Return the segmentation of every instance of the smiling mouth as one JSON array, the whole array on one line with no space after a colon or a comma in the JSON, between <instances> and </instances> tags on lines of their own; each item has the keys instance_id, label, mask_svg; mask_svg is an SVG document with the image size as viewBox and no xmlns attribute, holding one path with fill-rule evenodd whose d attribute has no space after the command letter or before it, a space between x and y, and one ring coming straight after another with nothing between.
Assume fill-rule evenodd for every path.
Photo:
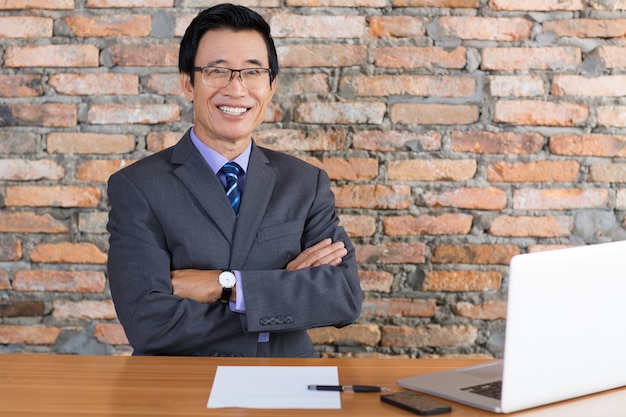
<instances>
[{"instance_id":1,"label":"smiling mouth","mask_svg":"<svg viewBox=\"0 0 626 417\"><path fill-rule=\"evenodd\" d=\"M248 108L242 107L218 106L219 110L225 113L232 115L240 115L248 111Z\"/></svg>"}]
</instances>

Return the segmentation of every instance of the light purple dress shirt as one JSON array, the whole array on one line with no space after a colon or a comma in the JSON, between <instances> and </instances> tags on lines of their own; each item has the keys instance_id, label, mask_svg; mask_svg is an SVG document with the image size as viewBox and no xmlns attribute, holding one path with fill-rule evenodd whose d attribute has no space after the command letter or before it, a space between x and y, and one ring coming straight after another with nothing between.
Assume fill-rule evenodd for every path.
<instances>
[{"instance_id":1,"label":"light purple dress shirt","mask_svg":"<svg viewBox=\"0 0 626 417\"><path fill-rule=\"evenodd\" d=\"M229 160L203 143L196 135L192 127L190 134L191 139L194 145L198 150L204 159L224 186L226 185L225 175L219 172L223 165ZM229 305L232 311L244 314L245 312L244 291L242 283L241 272L235 269L234 273L236 278L236 301L230 301ZM246 149L238 157L233 160L242 168L243 172L238 181L238 186L242 195L245 189L246 175L251 149L251 142ZM269 342L269 333L259 333L258 342Z\"/></svg>"}]
</instances>

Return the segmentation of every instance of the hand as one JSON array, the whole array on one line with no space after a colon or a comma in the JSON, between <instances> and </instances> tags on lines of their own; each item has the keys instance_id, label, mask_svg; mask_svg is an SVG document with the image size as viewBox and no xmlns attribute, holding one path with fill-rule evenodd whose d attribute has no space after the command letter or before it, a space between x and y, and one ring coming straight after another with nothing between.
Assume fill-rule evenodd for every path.
<instances>
[{"instance_id":1,"label":"hand","mask_svg":"<svg viewBox=\"0 0 626 417\"><path fill-rule=\"evenodd\" d=\"M286 269L292 271L308 267L320 266L326 264L336 266L341 264L343 257L347 254L347 250L345 248L345 244L341 241L333 243L331 239L327 238L316 244L306 249L301 253L297 257L287 264Z\"/></svg>"},{"instance_id":2,"label":"hand","mask_svg":"<svg viewBox=\"0 0 626 417\"><path fill-rule=\"evenodd\" d=\"M184 298L189 298L201 303L211 303L219 301L222 293L222 288L218 281L218 276L221 271L217 270L204 270L186 269L184 270L177 270L171 271L171 278L174 295ZM235 295L235 290L233 287L233 298Z\"/></svg>"}]
</instances>

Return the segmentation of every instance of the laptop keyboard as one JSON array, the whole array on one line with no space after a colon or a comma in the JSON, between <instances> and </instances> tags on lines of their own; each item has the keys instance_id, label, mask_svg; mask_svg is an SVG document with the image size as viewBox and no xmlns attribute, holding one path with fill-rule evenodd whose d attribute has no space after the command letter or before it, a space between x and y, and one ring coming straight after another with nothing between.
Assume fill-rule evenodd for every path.
<instances>
[{"instance_id":1,"label":"laptop keyboard","mask_svg":"<svg viewBox=\"0 0 626 417\"><path fill-rule=\"evenodd\" d=\"M461 390L488 397L493 398L498 400L501 398L502 384L502 380L492 382L463 388Z\"/></svg>"}]
</instances>

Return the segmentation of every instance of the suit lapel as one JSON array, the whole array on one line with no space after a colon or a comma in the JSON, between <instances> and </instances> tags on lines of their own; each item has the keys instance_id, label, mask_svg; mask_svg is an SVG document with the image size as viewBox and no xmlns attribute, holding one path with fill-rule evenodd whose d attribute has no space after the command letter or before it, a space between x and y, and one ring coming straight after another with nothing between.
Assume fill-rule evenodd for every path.
<instances>
[{"instance_id":1,"label":"suit lapel","mask_svg":"<svg viewBox=\"0 0 626 417\"><path fill-rule=\"evenodd\" d=\"M263 152L253 143L247 174L245 189L243 193L242 198L239 217L237 222L231 255L230 267L235 269L244 267L248 255L254 243L258 231L268 206L275 186L276 178L275 172L269 167L269 161Z\"/></svg>"},{"instance_id":2,"label":"suit lapel","mask_svg":"<svg viewBox=\"0 0 626 417\"><path fill-rule=\"evenodd\" d=\"M186 186L197 199L218 228L224 235L227 240L232 243L233 233L235 229L236 218L228 199L220 182L194 146L187 132L179 142L174 146L172 157L172 163L179 166L174 168L174 173Z\"/></svg>"}]
</instances>

